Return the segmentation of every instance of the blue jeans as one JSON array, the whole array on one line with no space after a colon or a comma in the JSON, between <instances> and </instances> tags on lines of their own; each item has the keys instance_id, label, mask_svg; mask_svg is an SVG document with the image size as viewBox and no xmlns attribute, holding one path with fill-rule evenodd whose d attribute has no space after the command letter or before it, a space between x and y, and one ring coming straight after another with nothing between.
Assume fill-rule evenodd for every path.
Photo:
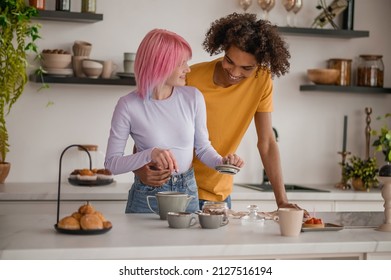
<instances>
[{"instance_id":1,"label":"blue jeans","mask_svg":"<svg viewBox=\"0 0 391 280\"><path fill-rule=\"evenodd\" d=\"M152 213L147 203L147 196L154 195L159 192L164 191L175 191L185 193L194 197L190 202L186 210L188 212L194 212L199 210L198 190L197 187L194 174L194 170L192 168L187 171L179 175L172 175L170 179L164 184L162 186L156 187L143 184L137 176L135 176L133 185L129 191L127 204L126 206L125 213ZM158 212L158 207L156 199L150 199L150 203L151 207L154 211Z\"/></svg>"},{"instance_id":2,"label":"blue jeans","mask_svg":"<svg viewBox=\"0 0 391 280\"><path fill-rule=\"evenodd\" d=\"M223 201L227 203L227 206L230 210L231 208L231 199L230 195ZM201 210L203 206L205 202L206 201L208 200L199 200L199 207Z\"/></svg>"}]
</instances>

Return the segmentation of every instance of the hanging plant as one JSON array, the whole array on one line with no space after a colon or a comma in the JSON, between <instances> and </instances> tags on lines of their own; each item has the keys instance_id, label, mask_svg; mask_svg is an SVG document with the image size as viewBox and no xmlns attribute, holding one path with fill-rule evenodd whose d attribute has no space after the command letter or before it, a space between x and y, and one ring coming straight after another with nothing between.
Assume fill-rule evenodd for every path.
<instances>
[{"instance_id":1,"label":"hanging plant","mask_svg":"<svg viewBox=\"0 0 391 280\"><path fill-rule=\"evenodd\" d=\"M31 52L38 54L38 49L35 41L40 38L39 33L40 25L31 23L31 18L38 15L37 11L34 7L27 6L24 0L2 0L0 3L0 163L5 162L7 153L9 152L9 141L5 118L10 112L13 106L21 96L28 81L27 72L28 63L27 58L28 53Z\"/></svg>"}]
</instances>

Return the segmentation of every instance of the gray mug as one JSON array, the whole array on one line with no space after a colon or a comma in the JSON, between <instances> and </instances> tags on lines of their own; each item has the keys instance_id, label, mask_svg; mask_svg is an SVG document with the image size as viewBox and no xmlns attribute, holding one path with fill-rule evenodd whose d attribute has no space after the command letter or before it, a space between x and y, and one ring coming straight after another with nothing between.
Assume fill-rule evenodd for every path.
<instances>
[{"instance_id":1,"label":"gray mug","mask_svg":"<svg viewBox=\"0 0 391 280\"><path fill-rule=\"evenodd\" d=\"M187 207L191 201L194 197L189 195L185 193L168 191L159 192L154 196L147 196L147 200L148 206L152 212L160 216L160 220L167 220L167 212L185 212ZM150 199L156 199L158 206L158 213L151 208L150 203Z\"/></svg>"},{"instance_id":2,"label":"gray mug","mask_svg":"<svg viewBox=\"0 0 391 280\"><path fill-rule=\"evenodd\" d=\"M209 229L215 229L228 224L228 219L225 215L221 214L218 214L218 215L206 213L198 212L199 222L202 228Z\"/></svg>"},{"instance_id":3,"label":"gray mug","mask_svg":"<svg viewBox=\"0 0 391 280\"><path fill-rule=\"evenodd\" d=\"M184 228L188 228L196 224L196 218L193 213L187 212L168 212L167 215L167 220L170 228L176 228L180 229Z\"/></svg>"}]
</instances>

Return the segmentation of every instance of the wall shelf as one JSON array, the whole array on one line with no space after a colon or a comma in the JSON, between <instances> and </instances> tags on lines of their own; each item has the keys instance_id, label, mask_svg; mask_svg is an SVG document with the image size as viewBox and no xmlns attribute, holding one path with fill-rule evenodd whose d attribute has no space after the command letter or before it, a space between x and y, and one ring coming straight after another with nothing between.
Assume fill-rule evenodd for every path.
<instances>
[{"instance_id":1,"label":"wall shelf","mask_svg":"<svg viewBox=\"0 0 391 280\"><path fill-rule=\"evenodd\" d=\"M38 11L38 16L34 19L41 20L59 21L78 22L91 23L104 20L103 19L103 14L87 13L72 12L62 11L39 10Z\"/></svg>"},{"instance_id":2,"label":"wall shelf","mask_svg":"<svg viewBox=\"0 0 391 280\"><path fill-rule=\"evenodd\" d=\"M370 87L354 86L347 86L327 85L301 85L300 87L300 91L321 91L336 92L340 92L361 93L368 93L387 94L391 94L391 88Z\"/></svg>"},{"instance_id":3,"label":"wall shelf","mask_svg":"<svg viewBox=\"0 0 391 280\"><path fill-rule=\"evenodd\" d=\"M100 78L96 79L90 78L68 77L55 76L45 75L43 77L43 82L40 76L32 73L29 77L30 81L38 83L45 83L49 84L53 83L64 84L79 84L102 85L131 85L131 86L135 85L135 79L131 77L127 78L122 78L102 79Z\"/></svg>"},{"instance_id":4,"label":"wall shelf","mask_svg":"<svg viewBox=\"0 0 391 280\"><path fill-rule=\"evenodd\" d=\"M326 37L343 38L356 38L369 37L369 31L363 31L347 30L341 29L335 30L337 29L306 28L284 27L278 27L279 32L283 34L289 35L308 36Z\"/></svg>"}]
</instances>

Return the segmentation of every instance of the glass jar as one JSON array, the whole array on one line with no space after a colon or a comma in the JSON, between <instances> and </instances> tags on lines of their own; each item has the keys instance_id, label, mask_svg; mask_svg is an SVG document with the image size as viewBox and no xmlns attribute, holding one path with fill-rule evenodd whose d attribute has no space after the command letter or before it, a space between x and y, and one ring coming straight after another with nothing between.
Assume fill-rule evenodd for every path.
<instances>
[{"instance_id":1,"label":"glass jar","mask_svg":"<svg viewBox=\"0 0 391 280\"><path fill-rule=\"evenodd\" d=\"M382 55L360 55L357 70L357 86L378 87L383 87L384 73L384 65L382 59Z\"/></svg>"},{"instance_id":2,"label":"glass jar","mask_svg":"<svg viewBox=\"0 0 391 280\"><path fill-rule=\"evenodd\" d=\"M337 58L333 58L328 60L328 68L340 70L340 75L337 81L337 85L344 86L350 86L351 84L351 64L352 60L350 59Z\"/></svg>"},{"instance_id":3,"label":"glass jar","mask_svg":"<svg viewBox=\"0 0 391 280\"><path fill-rule=\"evenodd\" d=\"M224 220L228 219L228 207L226 202L219 202L209 201L205 201L202 208L202 212L207 213L211 215L219 215L223 214L224 216Z\"/></svg>"},{"instance_id":4,"label":"glass jar","mask_svg":"<svg viewBox=\"0 0 391 280\"><path fill-rule=\"evenodd\" d=\"M71 1L72 0L56 0L56 8L54 8L58 11L70 11Z\"/></svg>"},{"instance_id":5,"label":"glass jar","mask_svg":"<svg viewBox=\"0 0 391 280\"><path fill-rule=\"evenodd\" d=\"M45 0L29 0L29 6L36 8L38 10L45 10Z\"/></svg>"},{"instance_id":6,"label":"glass jar","mask_svg":"<svg viewBox=\"0 0 391 280\"><path fill-rule=\"evenodd\" d=\"M247 214L241 218L241 221L243 225L247 225L252 226L252 225L257 226L257 225L261 226L265 225L264 224L265 219L257 214L259 209L257 205L250 205L247 207L249 210L248 214Z\"/></svg>"},{"instance_id":7,"label":"glass jar","mask_svg":"<svg viewBox=\"0 0 391 280\"><path fill-rule=\"evenodd\" d=\"M98 145L90 144L83 144L80 146L83 146L90 153L91 157L92 169L104 169L104 162L105 156L103 152L102 152L98 149ZM80 147L78 147L79 153L79 161L80 167L78 168L85 168L90 165L89 164L89 160L88 155L86 155L84 150Z\"/></svg>"},{"instance_id":8,"label":"glass jar","mask_svg":"<svg viewBox=\"0 0 391 280\"><path fill-rule=\"evenodd\" d=\"M81 12L86 13L96 13L96 0L82 0L81 7Z\"/></svg>"}]
</instances>

